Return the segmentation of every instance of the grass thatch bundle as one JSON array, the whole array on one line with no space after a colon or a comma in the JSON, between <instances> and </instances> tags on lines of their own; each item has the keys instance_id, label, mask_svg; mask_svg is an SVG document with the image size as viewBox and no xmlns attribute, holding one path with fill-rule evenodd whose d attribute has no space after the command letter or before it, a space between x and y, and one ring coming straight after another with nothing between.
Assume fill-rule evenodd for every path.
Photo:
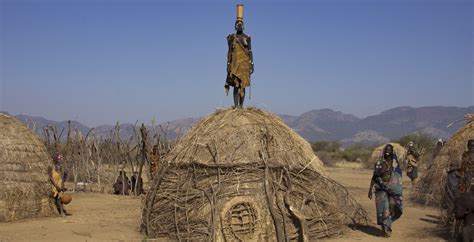
<instances>
[{"instance_id":1,"label":"grass thatch bundle","mask_svg":"<svg viewBox=\"0 0 474 242\"><path fill-rule=\"evenodd\" d=\"M175 240L259 240L278 240L315 239L340 233L347 224L366 220L366 213L342 185L325 176L322 163L314 153L309 144L287 126L275 115L256 109L223 110L218 111L196 124L168 155L155 178L145 200L142 227L147 236Z\"/></svg>"},{"instance_id":2,"label":"grass thatch bundle","mask_svg":"<svg viewBox=\"0 0 474 242\"><path fill-rule=\"evenodd\" d=\"M434 160L433 163L421 177L416 187L416 190L413 197L420 202L429 205L441 206L442 205L445 193L447 171L451 163L455 167L459 167L461 163L461 157L463 152L467 150L467 143L469 139L474 139L474 121L471 121L462 127L452 136L441 150Z\"/></svg>"},{"instance_id":3,"label":"grass thatch bundle","mask_svg":"<svg viewBox=\"0 0 474 242\"><path fill-rule=\"evenodd\" d=\"M371 168L372 168L375 163L382 157L382 153L384 148L387 144L383 144L374 149L374 150L369 161L371 165L370 169ZM394 150L397 155L398 159L402 164L405 159L406 153L407 152L406 148L397 143L392 143L394 142L388 144L390 144L393 146Z\"/></svg>"},{"instance_id":4,"label":"grass thatch bundle","mask_svg":"<svg viewBox=\"0 0 474 242\"><path fill-rule=\"evenodd\" d=\"M52 214L51 200L48 196L49 186L49 181L47 173L47 167L50 163L50 158L45 147L39 138L19 121L12 117L0 113L0 178L0 217L0 221L10 221L25 218L29 218L46 216Z\"/></svg>"}]
</instances>

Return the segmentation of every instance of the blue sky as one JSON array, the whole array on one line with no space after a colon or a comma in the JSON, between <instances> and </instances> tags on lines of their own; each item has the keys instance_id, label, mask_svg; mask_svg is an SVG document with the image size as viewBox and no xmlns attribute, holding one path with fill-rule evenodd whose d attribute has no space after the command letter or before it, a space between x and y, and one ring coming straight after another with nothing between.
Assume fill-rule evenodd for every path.
<instances>
[{"instance_id":1,"label":"blue sky","mask_svg":"<svg viewBox=\"0 0 474 242\"><path fill-rule=\"evenodd\" d=\"M181 1L43 0L0 0L1 28L0 51L0 109L11 113L37 115L56 120L76 119L88 125L111 124L117 122L149 121L154 117L159 121L206 115L218 107L232 105L231 97L226 97L223 88L226 72L226 36L233 31L236 1ZM311 109L330 108L363 117L397 106L427 106L431 105L462 106L474 105L473 62L474 1L444 0L435 1L407 0L346 0L322 1L242 1L245 6L244 18L247 32L252 38L256 72L252 77L251 100L246 99L246 104L261 107L277 113L298 115Z\"/></svg>"}]
</instances>

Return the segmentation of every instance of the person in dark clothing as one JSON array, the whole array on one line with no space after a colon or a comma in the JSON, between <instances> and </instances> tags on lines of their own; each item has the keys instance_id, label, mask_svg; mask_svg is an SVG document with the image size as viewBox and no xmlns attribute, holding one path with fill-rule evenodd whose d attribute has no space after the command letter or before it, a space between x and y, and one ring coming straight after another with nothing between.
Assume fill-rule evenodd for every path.
<instances>
[{"instance_id":1,"label":"person in dark clothing","mask_svg":"<svg viewBox=\"0 0 474 242\"><path fill-rule=\"evenodd\" d=\"M138 177L138 173L136 172L135 171L132 177L131 176L132 193L138 196L139 195L144 194L143 187L143 180L140 175L140 177ZM138 179L138 183L137 181Z\"/></svg>"},{"instance_id":2,"label":"person in dark clothing","mask_svg":"<svg viewBox=\"0 0 474 242\"><path fill-rule=\"evenodd\" d=\"M463 225L461 229L460 237L460 241L470 242L474 241L474 193L470 192L465 192L467 193L462 193L455 199L453 212L456 218L457 219L462 221Z\"/></svg>"},{"instance_id":3,"label":"person in dark clothing","mask_svg":"<svg viewBox=\"0 0 474 242\"><path fill-rule=\"evenodd\" d=\"M375 191L375 196L377 219L377 224L382 226L381 227L385 237L390 237L392 232L392 224L395 220L399 219L403 211L403 188L401 183L402 177L402 171L397 157L391 144L387 144L384 148L382 156L375 162L373 174L369 188L368 198L372 200L373 192L373 188Z\"/></svg>"},{"instance_id":4,"label":"person in dark clothing","mask_svg":"<svg viewBox=\"0 0 474 242\"><path fill-rule=\"evenodd\" d=\"M126 176L126 172L124 171L120 171L118 176L113 186L114 192L114 194L121 195L129 195L130 185L129 178Z\"/></svg>"},{"instance_id":5,"label":"person in dark clothing","mask_svg":"<svg viewBox=\"0 0 474 242\"><path fill-rule=\"evenodd\" d=\"M414 142L409 142L408 144L408 148L406 157L407 161L407 175L411 180L413 186L416 180L418 176L418 164L421 159L421 155L420 154L415 147Z\"/></svg>"},{"instance_id":6,"label":"person in dark clothing","mask_svg":"<svg viewBox=\"0 0 474 242\"><path fill-rule=\"evenodd\" d=\"M474 191L474 139L470 139L467 143L467 151L463 152L461 160L460 175L461 179L460 177L459 190L462 192L467 192Z\"/></svg>"}]
</instances>

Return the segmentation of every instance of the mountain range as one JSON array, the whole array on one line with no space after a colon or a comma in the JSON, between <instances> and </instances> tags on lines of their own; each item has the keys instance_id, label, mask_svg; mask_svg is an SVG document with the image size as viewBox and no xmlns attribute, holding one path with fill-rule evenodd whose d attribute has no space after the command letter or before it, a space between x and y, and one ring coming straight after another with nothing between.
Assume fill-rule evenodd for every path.
<instances>
[{"instance_id":1,"label":"mountain range","mask_svg":"<svg viewBox=\"0 0 474 242\"><path fill-rule=\"evenodd\" d=\"M354 115L328 109L311 110L298 116L279 114L282 119L293 129L308 141L329 140L340 141L344 147L354 143L373 144L383 143L402 136L419 132L427 133L437 138L448 138L465 122L458 122L448 128L448 124L463 117L466 113L474 113L474 106L462 107L428 106L430 107L399 107L387 110L375 115L364 118L359 118ZM162 123L158 131L161 135L173 138L186 132L199 118L185 118ZM43 126L55 126L58 132L69 125L67 121L58 122L39 117L24 115L16 115L16 117L43 136ZM120 124L120 136L127 139L133 135L135 124ZM115 125L101 125L93 128L95 134L107 137L115 127ZM91 128L77 121L71 121L71 126L85 135Z\"/></svg>"},{"instance_id":2,"label":"mountain range","mask_svg":"<svg viewBox=\"0 0 474 242\"><path fill-rule=\"evenodd\" d=\"M285 115L281 116L289 126L301 135L308 140L336 140L341 142L345 146L355 143L373 144L384 143L390 140L399 138L406 135L420 132L425 133L437 138L448 138L459 128L465 123L458 122L448 128L447 125L453 121L461 119L466 113L474 113L474 106L464 107L429 106L416 108L410 107L399 107L387 110L375 115L361 119L353 115L335 111L328 109L314 110L304 113L297 117Z\"/></svg>"}]
</instances>

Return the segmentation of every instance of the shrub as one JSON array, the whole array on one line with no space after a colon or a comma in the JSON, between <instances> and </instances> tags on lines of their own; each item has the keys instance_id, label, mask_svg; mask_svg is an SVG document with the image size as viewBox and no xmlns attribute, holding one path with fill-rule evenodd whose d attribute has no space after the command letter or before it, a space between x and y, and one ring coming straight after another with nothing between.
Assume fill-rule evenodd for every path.
<instances>
[{"instance_id":1,"label":"shrub","mask_svg":"<svg viewBox=\"0 0 474 242\"><path fill-rule=\"evenodd\" d=\"M414 142L415 146L422 155L421 165L422 164L428 167L432 162L433 156L433 152L436 145L436 138L429 134L419 132L421 133L419 133L403 136L397 140L393 141L396 142L403 146L403 147L407 147L408 143L412 140Z\"/></svg>"},{"instance_id":2,"label":"shrub","mask_svg":"<svg viewBox=\"0 0 474 242\"><path fill-rule=\"evenodd\" d=\"M340 150L341 145L339 142L335 141L315 141L317 142L312 142L311 144L313 151L318 152L324 151L329 152L336 152Z\"/></svg>"},{"instance_id":3,"label":"shrub","mask_svg":"<svg viewBox=\"0 0 474 242\"><path fill-rule=\"evenodd\" d=\"M373 147L361 144L354 144L349 147L343 150L338 151L337 154L338 156L347 161L356 162L356 161L360 162L367 163L372 153Z\"/></svg>"},{"instance_id":4,"label":"shrub","mask_svg":"<svg viewBox=\"0 0 474 242\"><path fill-rule=\"evenodd\" d=\"M422 150L426 152L432 152L436 143L436 139L432 136L430 134L422 133L417 133L415 134L414 134L403 136L397 140L394 140L394 142L398 143L403 146L406 147L410 141L413 141L418 149Z\"/></svg>"}]
</instances>

